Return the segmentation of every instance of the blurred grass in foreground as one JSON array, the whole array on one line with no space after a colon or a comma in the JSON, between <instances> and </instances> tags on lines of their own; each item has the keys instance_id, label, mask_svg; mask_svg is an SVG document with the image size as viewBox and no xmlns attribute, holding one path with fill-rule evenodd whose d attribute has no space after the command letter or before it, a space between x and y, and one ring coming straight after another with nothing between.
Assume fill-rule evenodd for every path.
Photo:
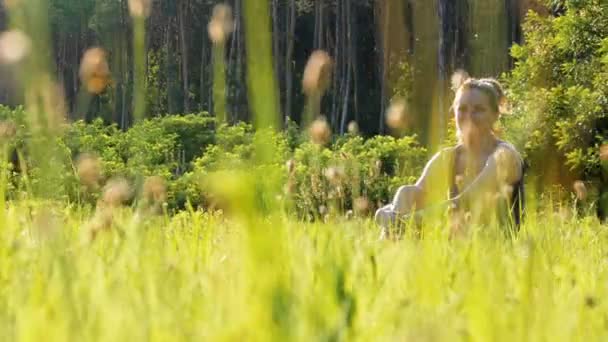
<instances>
[{"instance_id":1,"label":"blurred grass in foreground","mask_svg":"<svg viewBox=\"0 0 608 342\"><path fill-rule=\"evenodd\" d=\"M128 209L117 210L113 227L90 245L85 231L90 213L46 203L11 203L0 249L0 336L7 340L167 340L171 339L246 340L467 340L605 340L608 271L605 256L608 252L608 232L593 219L578 219L547 213L531 218L517 238L512 240L493 230L474 231L465 239L449 240L445 234L431 227L423 239L408 237L398 242L378 242L376 230L369 221L332 221L325 224L301 224L282 217L271 220L275 234L272 263L252 262L246 231L240 223L208 213L184 212L171 218L137 216Z\"/></svg>"}]
</instances>

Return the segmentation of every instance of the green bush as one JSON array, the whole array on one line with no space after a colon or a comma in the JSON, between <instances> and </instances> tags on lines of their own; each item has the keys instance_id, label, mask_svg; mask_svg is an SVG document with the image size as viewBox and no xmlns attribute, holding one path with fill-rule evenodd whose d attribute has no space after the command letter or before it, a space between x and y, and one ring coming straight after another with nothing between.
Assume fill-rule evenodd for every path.
<instances>
[{"instance_id":1,"label":"green bush","mask_svg":"<svg viewBox=\"0 0 608 342\"><path fill-rule=\"evenodd\" d=\"M503 117L507 135L525 154L534 173L540 175L539 185L558 182L569 188L574 179L585 179L604 188L608 180L603 170L599 156L599 146L608 142L608 38L608 4L602 0L562 0L565 11L560 17L542 17L530 11L524 24L525 44L513 46L512 54L516 61L515 69L505 77L514 115Z\"/></svg>"},{"instance_id":2,"label":"green bush","mask_svg":"<svg viewBox=\"0 0 608 342\"><path fill-rule=\"evenodd\" d=\"M406 137L398 139L388 136L379 136L366 140L361 137L346 136L339 139L330 150L310 143L305 143L295 150L294 155L295 169L288 182L297 212L304 217L309 218L315 217L327 210L343 211L352 210L368 213L381 204L386 203L397 188L402 185L413 183L420 174L426 158L426 150L417 143L414 137ZM353 204L357 199L366 201L366 207L358 208Z\"/></svg>"},{"instance_id":3,"label":"green bush","mask_svg":"<svg viewBox=\"0 0 608 342\"><path fill-rule=\"evenodd\" d=\"M323 207L341 213L353 209L356 199L366 199L368 213L379 204L387 202L398 186L415 181L424 164L426 152L416 141L415 137L396 138L385 136L379 136L369 139L351 135L339 137L329 147L320 147L309 142L294 123L289 123L285 131L278 133L264 131L256 132L250 124L240 123L230 126L215 127L214 119L206 115L165 116L143 121L124 132L115 125L107 125L100 119L87 123L79 121L70 124L58 138L61 163L69 165L71 170L62 176L61 184L65 187L67 199L77 203L93 205L99 196L100 189L93 191L82 188L76 175L76 163L80 154L98 155L103 172L101 184L115 176L127 177L138 190L145 176L160 176L167 181L167 206L171 211L189 208L208 207L218 201L213 191L218 183L227 182L230 172L245 175L257 186L275 185L276 198L256 198L258 210L285 203L302 218L317 218ZM11 192L13 198L20 188L26 188L22 181L27 180L34 185L40 178L36 170L27 169L27 177L20 177L19 172L13 172ZM0 107L0 120L17 122L25 116L23 110ZM15 146L23 146L28 131L25 124L21 124L11 142ZM272 154L257 155L257 146L272 145ZM21 149L25 164L29 164L25 147ZM289 171L288 163L295 166Z\"/></svg>"}]
</instances>

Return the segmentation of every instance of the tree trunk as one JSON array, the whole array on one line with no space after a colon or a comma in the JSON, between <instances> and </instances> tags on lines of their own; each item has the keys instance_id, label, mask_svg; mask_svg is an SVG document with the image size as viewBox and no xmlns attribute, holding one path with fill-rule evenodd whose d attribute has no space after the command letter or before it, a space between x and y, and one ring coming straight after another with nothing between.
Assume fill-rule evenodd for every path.
<instances>
[{"instance_id":1,"label":"tree trunk","mask_svg":"<svg viewBox=\"0 0 608 342\"><path fill-rule=\"evenodd\" d=\"M345 82L345 88L343 98L343 103L340 127L340 134L344 134L348 117L349 100L351 84L352 70L352 44L351 37L352 39L351 30L351 3L349 0L345 0L345 8L344 12L343 23L345 26L345 32L346 36L345 43L343 48L347 53L344 54L344 70L346 79Z\"/></svg>"},{"instance_id":2,"label":"tree trunk","mask_svg":"<svg viewBox=\"0 0 608 342\"><path fill-rule=\"evenodd\" d=\"M180 35L181 58L182 66L182 78L183 100L184 112L187 113L190 111L189 100L189 78L188 55L188 45L186 37L185 27L186 14L188 7L188 0L181 0L178 4L178 15Z\"/></svg>"},{"instance_id":3,"label":"tree trunk","mask_svg":"<svg viewBox=\"0 0 608 342\"><path fill-rule=\"evenodd\" d=\"M340 96L342 92L340 66L341 68L342 43L341 14L342 8L341 4L343 0L339 0L336 2L335 23L335 31L334 66L334 72L333 101L331 115L331 124L334 125L337 117L340 106Z\"/></svg>"},{"instance_id":4,"label":"tree trunk","mask_svg":"<svg viewBox=\"0 0 608 342\"><path fill-rule=\"evenodd\" d=\"M287 49L285 61L285 72L286 76L285 81L285 104L284 113L286 119L292 117L292 106L293 84L293 61L292 63L293 55L295 34L296 14L296 5L295 0L290 0L288 25L289 27L287 37Z\"/></svg>"},{"instance_id":5,"label":"tree trunk","mask_svg":"<svg viewBox=\"0 0 608 342\"><path fill-rule=\"evenodd\" d=\"M279 9L279 0L272 0L272 35L271 35L273 42L273 67L276 79L277 86L279 90L278 95L279 99L279 103L281 103L281 79L280 75L282 75L281 70L281 37L280 33L281 33ZM283 108L283 112L287 112L285 108ZM281 108L279 105L279 111ZM284 11L287 13L289 11Z\"/></svg>"},{"instance_id":6,"label":"tree trunk","mask_svg":"<svg viewBox=\"0 0 608 342\"><path fill-rule=\"evenodd\" d=\"M206 70L208 62L207 57L207 34L202 34L201 45L201 56L200 77L199 90L200 104L199 109L204 112L204 106L206 95L207 80L206 75ZM207 110L209 113L210 111L208 108Z\"/></svg>"}]
</instances>

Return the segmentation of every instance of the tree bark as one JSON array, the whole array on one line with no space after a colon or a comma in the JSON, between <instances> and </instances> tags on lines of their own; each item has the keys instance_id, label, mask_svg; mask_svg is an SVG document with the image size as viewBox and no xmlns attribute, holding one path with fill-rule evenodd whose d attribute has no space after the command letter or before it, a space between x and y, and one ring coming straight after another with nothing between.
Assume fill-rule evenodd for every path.
<instances>
[{"instance_id":1,"label":"tree bark","mask_svg":"<svg viewBox=\"0 0 608 342\"><path fill-rule=\"evenodd\" d=\"M199 109L204 112L204 108L206 93L207 81L206 74L206 70L208 62L207 57L207 34L202 34L201 45L201 56L200 77L199 90L200 104ZM208 108L207 110L209 113L210 111Z\"/></svg>"},{"instance_id":2,"label":"tree bark","mask_svg":"<svg viewBox=\"0 0 608 342\"><path fill-rule=\"evenodd\" d=\"M182 80L183 100L184 112L187 113L190 111L189 100L189 78L188 55L188 46L185 29L186 13L188 6L188 0L179 0L178 7L178 15L180 35L181 58L182 66Z\"/></svg>"},{"instance_id":3,"label":"tree bark","mask_svg":"<svg viewBox=\"0 0 608 342\"><path fill-rule=\"evenodd\" d=\"M290 0L288 25L289 27L287 37L287 48L285 62L285 72L286 76L285 81L285 102L284 113L286 119L292 117L292 106L293 84L293 55L295 34L296 14L296 5L295 0Z\"/></svg>"}]
</instances>

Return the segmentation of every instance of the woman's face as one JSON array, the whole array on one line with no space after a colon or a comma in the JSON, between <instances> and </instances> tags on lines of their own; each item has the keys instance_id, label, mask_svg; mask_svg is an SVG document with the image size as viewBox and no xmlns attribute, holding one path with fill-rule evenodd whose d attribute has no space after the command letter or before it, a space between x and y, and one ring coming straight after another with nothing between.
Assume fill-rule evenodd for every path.
<instances>
[{"instance_id":1,"label":"woman's face","mask_svg":"<svg viewBox=\"0 0 608 342\"><path fill-rule=\"evenodd\" d=\"M472 146L479 144L481 140L485 135L492 134L492 128L498 116L490 105L489 97L481 91L473 88L474 89L463 89L458 92L454 104L455 117L457 129L465 145Z\"/></svg>"}]
</instances>

